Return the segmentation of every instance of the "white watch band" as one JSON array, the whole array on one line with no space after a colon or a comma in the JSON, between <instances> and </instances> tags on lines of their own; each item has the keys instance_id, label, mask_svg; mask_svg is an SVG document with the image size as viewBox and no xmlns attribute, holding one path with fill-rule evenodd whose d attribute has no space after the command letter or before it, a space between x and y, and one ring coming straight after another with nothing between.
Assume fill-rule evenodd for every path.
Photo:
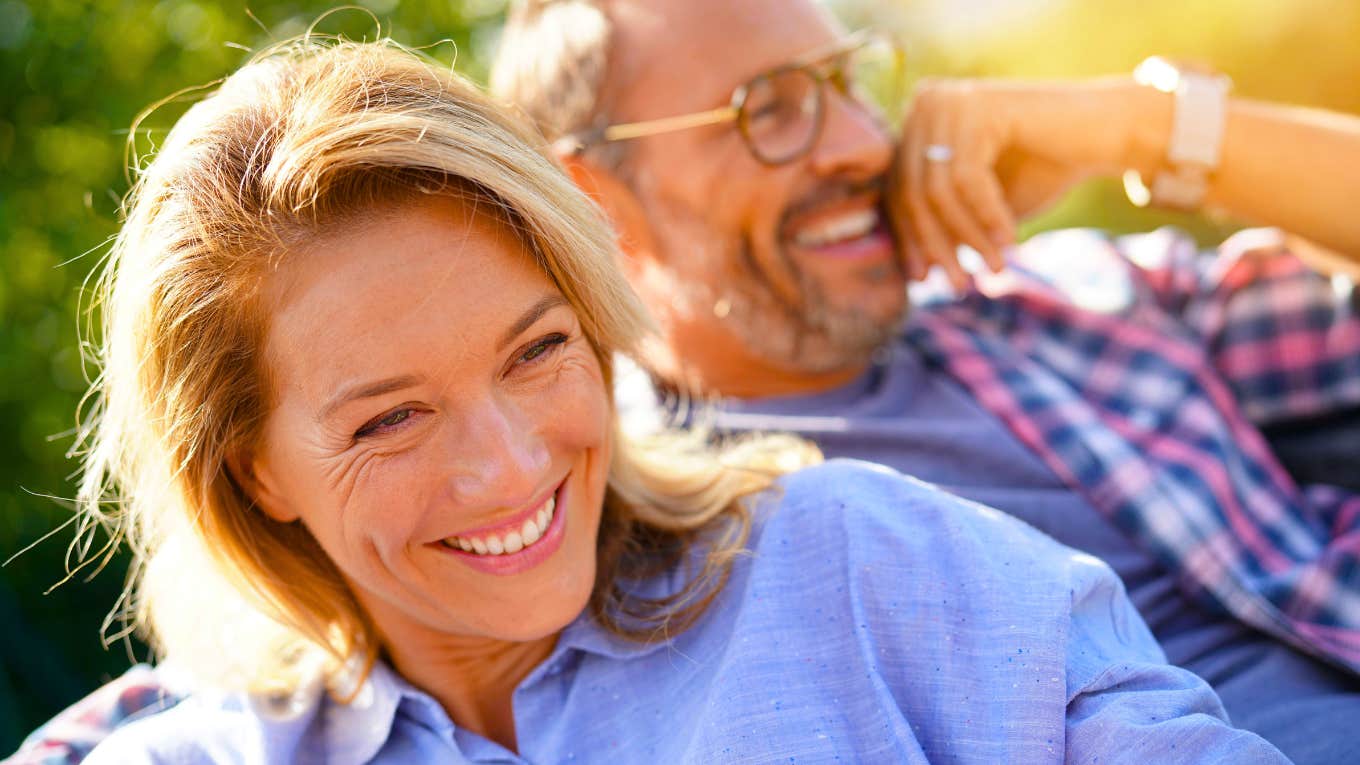
<instances>
[{"instance_id":1,"label":"white watch band","mask_svg":"<svg viewBox=\"0 0 1360 765\"><path fill-rule=\"evenodd\" d=\"M1157 173L1149 189L1135 170L1125 174L1125 186L1131 200L1140 206L1148 204L1190 211L1199 207L1207 191L1209 176L1219 165L1227 113L1227 97L1231 84L1228 77L1187 71L1161 57L1153 57L1143 62L1134 72L1135 81L1173 95L1174 100L1172 128L1167 150L1167 167Z\"/></svg>"}]
</instances>

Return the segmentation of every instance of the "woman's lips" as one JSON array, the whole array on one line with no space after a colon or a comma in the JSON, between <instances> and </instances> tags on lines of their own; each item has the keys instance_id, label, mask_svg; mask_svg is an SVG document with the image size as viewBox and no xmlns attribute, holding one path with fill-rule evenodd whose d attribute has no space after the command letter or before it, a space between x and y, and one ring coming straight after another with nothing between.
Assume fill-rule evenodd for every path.
<instances>
[{"instance_id":1,"label":"woman's lips","mask_svg":"<svg viewBox=\"0 0 1360 765\"><path fill-rule=\"evenodd\" d=\"M560 546L564 537L566 510L564 503L566 493L566 479L538 505L527 510L504 523L463 532L434 543L435 548L484 573L503 575L519 573L538 565L552 555Z\"/></svg>"}]
</instances>

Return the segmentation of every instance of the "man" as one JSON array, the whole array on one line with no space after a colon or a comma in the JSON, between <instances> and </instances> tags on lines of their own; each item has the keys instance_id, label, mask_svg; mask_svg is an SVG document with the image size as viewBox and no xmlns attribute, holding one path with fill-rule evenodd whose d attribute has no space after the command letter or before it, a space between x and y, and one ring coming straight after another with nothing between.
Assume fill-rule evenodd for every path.
<instances>
[{"instance_id":1,"label":"man","mask_svg":"<svg viewBox=\"0 0 1360 765\"><path fill-rule=\"evenodd\" d=\"M1201 263L1179 242L1164 236L1123 242L1126 254L1094 235L1067 233L1022 248L1007 274L979 278L984 293L915 309L903 330L907 279L935 263L964 285L951 244L970 243L995 265L1013 234L1012 218L1041 206L1082 175L1136 165L1152 176L1166 151L1155 129L1126 136L1102 123L1169 124L1165 98L1112 81L1075 100L1070 90L928 87L919 95L899 152L873 112L840 85L836 63L845 38L815 5L794 0L615 0L524 3L506 30L494 85L544 126L579 183L599 200L619 230L630 278L655 311L661 334L644 361L662 392L720 397L719 428L797 430L816 439L828 454L876 460L1022 518L1064 542L1100 555L1116 568L1171 659L1205 676L1222 695L1235 724L1262 734L1300 762L1334 762L1358 741L1349 721L1360 711L1355 583L1345 542L1360 536L1356 499L1339 493L1303 495L1287 483L1248 419L1316 415L1360 403L1360 390L1327 380L1360 380L1354 315L1277 314L1299 324L1241 335L1283 289L1287 308L1318 304L1333 291L1285 260L1234 244L1212 281L1188 274ZM1297 184L1311 195L1273 219L1251 187L1264 171L1227 146L1212 201L1356 253L1360 246L1325 213L1349 197L1331 172ZM1320 380L1282 382L1237 351L1253 340L1304 349L1296 373ZM103 692L152 699L156 679L131 674ZM821 129L787 132L779 110L791 101ZM726 108L742 87L747 99L739 113ZM1089 278L1101 291L1070 290ZM1099 305L1073 306L1067 293Z\"/></svg>"},{"instance_id":2,"label":"man","mask_svg":"<svg viewBox=\"0 0 1360 765\"><path fill-rule=\"evenodd\" d=\"M1360 579L1355 542L1360 536L1360 498L1330 486L1298 490L1261 439L1258 424L1352 410L1360 403L1360 322L1339 288L1308 272L1272 242L1241 235L1208 259L1168 232L1115 242L1077 231L1041 237L1012 255L1009 273L979 276L976 292L952 253L963 242L1000 267L1017 216L1041 207L1081 177L1133 167L1147 180L1165 172L1176 100L1122 77L1072 86L931 83L919 90L898 151L874 113L841 80L846 38L815 4L793 0L675 0L592 2L525 3L507 26L492 85L541 124L580 184L597 198L618 229L630 278L656 315L661 337L643 361L661 393L715 398L714 425L723 430L796 430L816 440L829 455L873 459L1014 515L1113 564L1173 662L1197 671L1219 690L1236 724L1258 731L1300 762L1331 762L1360 745L1352 720L1360 713ZM1353 206L1360 193L1360 122L1235 101L1215 118L1228 124L1211 181L1191 199L1302 234L1342 252L1360 253ZM906 278L941 265L964 297L916 308L902 331Z\"/></svg>"}]
</instances>

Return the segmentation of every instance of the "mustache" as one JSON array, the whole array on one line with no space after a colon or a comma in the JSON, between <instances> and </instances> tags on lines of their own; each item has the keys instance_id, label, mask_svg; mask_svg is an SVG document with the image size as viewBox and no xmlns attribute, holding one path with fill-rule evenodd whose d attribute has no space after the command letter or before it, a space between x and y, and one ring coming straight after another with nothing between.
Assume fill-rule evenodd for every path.
<instances>
[{"instance_id":1,"label":"mustache","mask_svg":"<svg viewBox=\"0 0 1360 765\"><path fill-rule=\"evenodd\" d=\"M886 187L887 175L885 173L872 178L855 180L846 178L834 179L818 184L816 188L787 207L781 217L781 228L791 220L811 210L847 199L872 195L881 201Z\"/></svg>"}]
</instances>

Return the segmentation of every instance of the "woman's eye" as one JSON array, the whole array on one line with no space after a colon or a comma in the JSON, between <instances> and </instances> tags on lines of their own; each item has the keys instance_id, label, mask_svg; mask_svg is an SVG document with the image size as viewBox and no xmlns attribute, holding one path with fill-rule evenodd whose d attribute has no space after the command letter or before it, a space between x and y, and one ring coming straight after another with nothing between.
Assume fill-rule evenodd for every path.
<instances>
[{"instance_id":1,"label":"woman's eye","mask_svg":"<svg viewBox=\"0 0 1360 765\"><path fill-rule=\"evenodd\" d=\"M530 345L521 355L519 360L522 362L532 362L538 359L557 347L566 342L567 338L565 335L555 333L544 338Z\"/></svg>"},{"instance_id":2,"label":"woman's eye","mask_svg":"<svg viewBox=\"0 0 1360 765\"><path fill-rule=\"evenodd\" d=\"M364 425L355 434L357 439L398 425L409 418L412 413L412 409L406 408L393 411Z\"/></svg>"}]
</instances>

